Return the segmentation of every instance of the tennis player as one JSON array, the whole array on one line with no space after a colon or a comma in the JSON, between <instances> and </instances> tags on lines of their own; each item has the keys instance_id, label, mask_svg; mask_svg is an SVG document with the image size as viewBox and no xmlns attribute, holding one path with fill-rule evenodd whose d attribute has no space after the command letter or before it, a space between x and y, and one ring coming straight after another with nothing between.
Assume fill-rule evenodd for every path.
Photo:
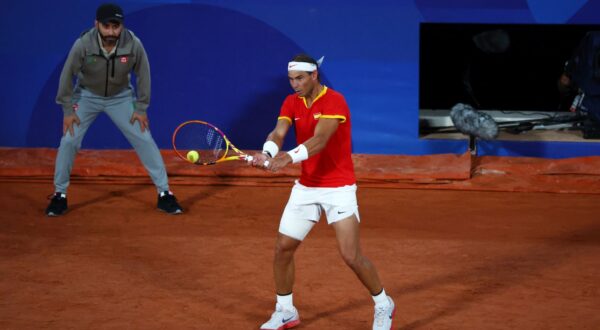
<instances>
[{"instance_id":1,"label":"tennis player","mask_svg":"<svg viewBox=\"0 0 600 330\"><path fill-rule=\"evenodd\" d=\"M328 222L335 230L339 250L345 262L354 272L370 293L375 303L373 329L391 329L395 307L393 300L386 294L374 266L361 252L359 241L359 218L354 170L351 155L351 123L349 109L342 95L321 83L318 70L321 63L302 53L288 63L288 79L295 93L287 97L283 103L275 129L268 136L261 153L256 154L252 165L276 172L291 163L301 163L302 173L294 186L280 222L273 263L276 292L276 306L271 318L259 329L288 329L300 324L299 313L294 306L292 293L295 272L294 253L324 212ZM279 152L285 137L292 125L295 129L298 146L288 152Z\"/></svg>"}]
</instances>

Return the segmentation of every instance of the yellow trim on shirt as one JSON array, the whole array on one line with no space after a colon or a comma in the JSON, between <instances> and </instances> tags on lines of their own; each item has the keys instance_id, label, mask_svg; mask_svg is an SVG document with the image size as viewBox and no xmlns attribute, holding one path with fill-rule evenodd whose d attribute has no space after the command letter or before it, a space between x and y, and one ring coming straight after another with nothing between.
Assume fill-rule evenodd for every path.
<instances>
[{"instance_id":1,"label":"yellow trim on shirt","mask_svg":"<svg viewBox=\"0 0 600 330\"><path fill-rule=\"evenodd\" d=\"M314 103L326 93L328 88L326 87L328 86L324 86L323 90L319 93L315 99L313 100L312 105L314 105ZM305 97L301 97L299 96L303 101L306 108L308 109L308 106L306 102L306 98Z\"/></svg>"},{"instance_id":2,"label":"yellow trim on shirt","mask_svg":"<svg viewBox=\"0 0 600 330\"><path fill-rule=\"evenodd\" d=\"M292 119L290 117L284 116L280 116L279 115L278 120L282 119L287 120L291 123L292 123Z\"/></svg>"},{"instance_id":3,"label":"yellow trim on shirt","mask_svg":"<svg viewBox=\"0 0 600 330\"><path fill-rule=\"evenodd\" d=\"M341 119L340 123L342 123L346 122L346 117L342 115L321 115L320 118L333 119Z\"/></svg>"}]
</instances>

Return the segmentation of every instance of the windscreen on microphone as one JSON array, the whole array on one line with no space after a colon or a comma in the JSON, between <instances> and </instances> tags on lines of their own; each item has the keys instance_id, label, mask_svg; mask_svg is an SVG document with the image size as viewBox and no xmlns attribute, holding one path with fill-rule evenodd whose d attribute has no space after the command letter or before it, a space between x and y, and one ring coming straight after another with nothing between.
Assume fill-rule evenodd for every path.
<instances>
[{"instance_id":1,"label":"windscreen on microphone","mask_svg":"<svg viewBox=\"0 0 600 330\"><path fill-rule=\"evenodd\" d=\"M478 112L469 105L458 103L451 109L450 116L457 130L465 134L472 135L479 138L487 140L495 139L498 135L498 126L491 115L482 112Z\"/></svg>"}]
</instances>

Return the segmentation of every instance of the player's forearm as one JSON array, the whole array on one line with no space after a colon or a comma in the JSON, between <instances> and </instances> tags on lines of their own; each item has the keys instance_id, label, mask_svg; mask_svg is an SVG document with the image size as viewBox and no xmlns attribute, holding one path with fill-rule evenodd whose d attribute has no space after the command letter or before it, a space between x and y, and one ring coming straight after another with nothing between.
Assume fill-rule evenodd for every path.
<instances>
[{"instance_id":1,"label":"player's forearm","mask_svg":"<svg viewBox=\"0 0 600 330\"><path fill-rule=\"evenodd\" d=\"M317 154L322 151L325 147L327 143L328 139L326 137L320 136L314 136L302 143L306 148L308 152L308 157L311 157Z\"/></svg>"},{"instance_id":2,"label":"player's forearm","mask_svg":"<svg viewBox=\"0 0 600 330\"><path fill-rule=\"evenodd\" d=\"M277 144L278 148L281 149L281 146L282 148L284 138L280 136L274 131L272 131L267 137L266 141L272 141Z\"/></svg>"},{"instance_id":3,"label":"player's forearm","mask_svg":"<svg viewBox=\"0 0 600 330\"><path fill-rule=\"evenodd\" d=\"M325 147L330 136L320 135L315 135L304 142L300 144L295 148L280 156L286 159L284 166L290 163L298 163L303 161L317 154L322 151Z\"/></svg>"},{"instance_id":4,"label":"player's forearm","mask_svg":"<svg viewBox=\"0 0 600 330\"><path fill-rule=\"evenodd\" d=\"M268 135L266 141L270 141L274 142L277 146L278 149L280 150L284 142L285 137L288 131L290 125L289 122L284 119L279 119L275 128Z\"/></svg>"},{"instance_id":5,"label":"player's forearm","mask_svg":"<svg viewBox=\"0 0 600 330\"><path fill-rule=\"evenodd\" d=\"M323 119L325 120L320 120L315 129L314 135L306 141L302 143L306 148L308 152L308 158L322 151L326 146L329 140L335 132L340 122L336 119Z\"/></svg>"}]
</instances>

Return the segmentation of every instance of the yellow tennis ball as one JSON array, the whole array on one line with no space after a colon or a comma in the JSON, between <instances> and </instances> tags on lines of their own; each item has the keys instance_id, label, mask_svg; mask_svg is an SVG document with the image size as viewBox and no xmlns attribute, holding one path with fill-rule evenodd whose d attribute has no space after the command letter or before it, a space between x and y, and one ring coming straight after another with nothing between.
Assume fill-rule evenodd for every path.
<instances>
[{"instance_id":1,"label":"yellow tennis ball","mask_svg":"<svg viewBox=\"0 0 600 330\"><path fill-rule=\"evenodd\" d=\"M192 150L188 152L186 156L189 161L193 163L196 163L199 159L199 153L197 151L193 150Z\"/></svg>"}]
</instances>

